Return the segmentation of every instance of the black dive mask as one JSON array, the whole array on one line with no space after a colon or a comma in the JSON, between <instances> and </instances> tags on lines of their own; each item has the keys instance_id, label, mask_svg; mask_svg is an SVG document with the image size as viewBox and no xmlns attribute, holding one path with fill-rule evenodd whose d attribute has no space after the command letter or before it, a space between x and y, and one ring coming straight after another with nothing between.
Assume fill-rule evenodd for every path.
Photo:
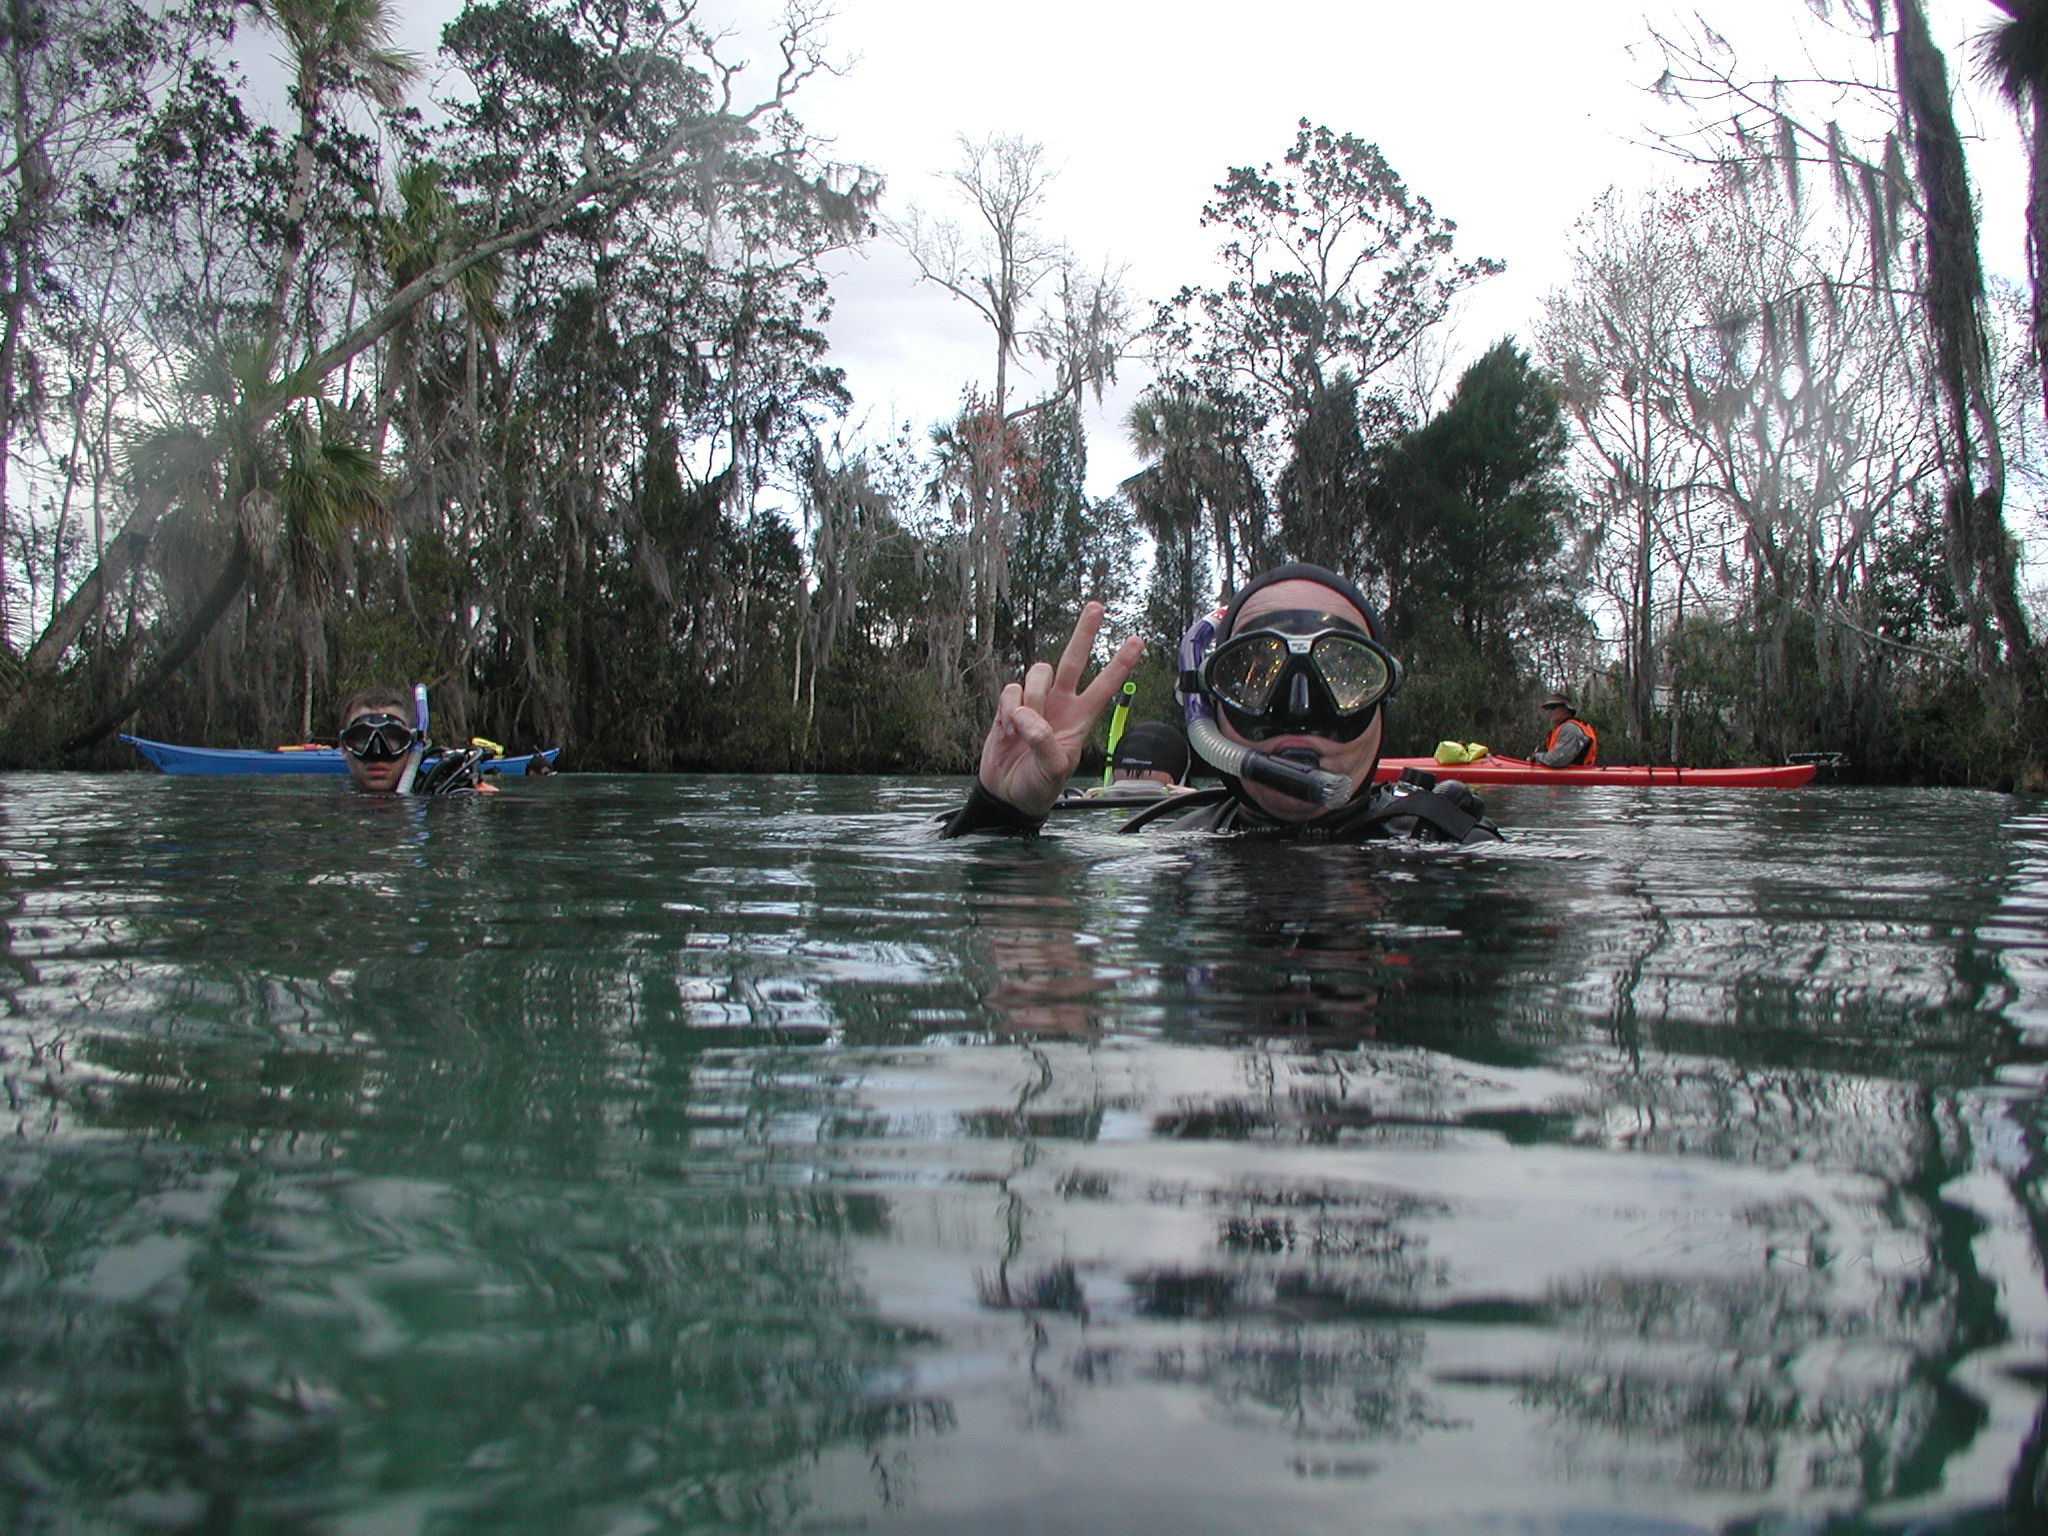
<instances>
[{"instance_id":1,"label":"black dive mask","mask_svg":"<svg viewBox=\"0 0 2048 1536\"><path fill-rule=\"evenodd\" d=\"M1351 620L1320 612L1286 611L1256 616L1251 627L1216 646L1202 662L1201 687L1245 740L1257 742L1288 734L1312 735L1347 743L1364 734L1381 704L1399 688L1400 668L1394 657Z\"/></svg>"},{"instance_id":2,"label":"black dive mask","mask_svg":"<svg viewBox=\"0 0 2048 1536\"><path fill-rule=\"evenodd\" d=\"M411 725L390 714L365 714L353 719L341 733L340 744L349 755L366 762L391 761L403 756L415 746L416 734Z\"/></svg>"}]
</instances>

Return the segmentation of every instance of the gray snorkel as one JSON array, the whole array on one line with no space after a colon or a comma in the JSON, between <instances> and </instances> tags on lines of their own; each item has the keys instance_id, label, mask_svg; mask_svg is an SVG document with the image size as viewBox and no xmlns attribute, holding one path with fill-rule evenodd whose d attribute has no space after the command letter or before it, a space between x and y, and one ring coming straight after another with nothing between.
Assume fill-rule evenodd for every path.
<instances>
[{"instance_id":1,"label":"gray snorkel","mask_svg":"<svg viewBox=\"0 0 2048 1536\"><path fill-rule=\"evenodd\" d=\"M415 683L413 691L415 742L409 752L406 766L395 787L395 792L402 795L412 792L415 778L424 756L429 719L427 689L423 683Z\"/></svg>"},{"instance_id":2,"label":"gray snorkel","mask_svg":"<svg viewBox=\"0 0 2048 1536\"><path fill-rule=\"evenodd\" d=\"M1204 761L1224 775L1259 784L1295 799L1331 810L1350 801L1355 789L1349 777L1316 767L1311 767L1229 740L1216 724L1213 708L1201 688L1201 665L1217 636L1217 622L1225 616L1225 609L1197 619L1182 637L1177 654L1177 694L1182 705L1189 744Z\"/></svg>"}]
</instances>

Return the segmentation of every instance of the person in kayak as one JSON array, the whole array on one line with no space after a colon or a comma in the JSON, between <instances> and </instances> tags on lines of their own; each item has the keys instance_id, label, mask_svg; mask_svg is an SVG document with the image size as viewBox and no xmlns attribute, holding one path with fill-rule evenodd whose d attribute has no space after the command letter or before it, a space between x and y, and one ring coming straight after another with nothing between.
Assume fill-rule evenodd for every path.
<instances>
[{"instance_id":1,"label":"person in kayak","mask_svg":"<svg viewBox=\"0 0 2048 1536\"><path fill-rule=\"evenodd\" d=\"M1195 622L1180 645L1178 682L1193 750L1222 775L1223 787L1159 802L1129 819L1121 832L1148 825L1347 842L1404 835L1463 844L1499 839L1471 791L1459 784L1375 786L1373 780L1384 737L1384 707L1401 680L1376 610L1349 580L1322 567L1290 562L1246 582L1224 609ZM946 823L945 836L988 830L1036 834L1074 770L1092 726L1139 660L1143 642L1129 638L1085 688L1081 680L1104 614L1100 603L1087 603L1056 666L1041 661L1004 689L983 748L977 778L966 804Z\"/></svg>"},{"instance_id":2,"label":"person in kayak","mask_svg":"<svg viewBox=\"0 0 2048 1536\"><path fill-rule=\"evenodd\" d=\"M1597 765L1597 734L1591 726L1577 718L1570 700L1561 694L1552 694L1542 705L1551 727L1542 748L1532 754L1532 761L1546 767L1558 768Z\"/></svg>"},{"instance_id":3,"label":"person in kayak","mask_svg":"<svg viewBox=\"0 0 2048 1536\"><path fill-rule=\"evenodd\" d=\"M352 695L341 708L339 741L348 772L355 787L374 793L450 794L497 791L480 777L482 753L467 749L443 751L428 762L429 747L423 725L419 722L421 689L412 695L393 687L371 687Z\"/></svg>"}]
</instances>

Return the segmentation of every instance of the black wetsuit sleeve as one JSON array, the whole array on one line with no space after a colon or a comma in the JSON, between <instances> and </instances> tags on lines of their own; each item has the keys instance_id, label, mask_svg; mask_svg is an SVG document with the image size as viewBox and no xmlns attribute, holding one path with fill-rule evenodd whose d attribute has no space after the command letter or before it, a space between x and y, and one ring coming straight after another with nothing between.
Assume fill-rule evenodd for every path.
<instances>
[{"instance_id":1,"label":"black wetsuit sleeve","mask_svg":"<svg viewBox=\"0 0 2048 1536\"><path fill-rule=\"evenodd\" d=\"M975 832L999 832L1020 835L1036 835L1043 823L1044 817L1035 818L991 793L977 779L967 800L945 823L940 836L949 838Z\"/></svg>"}]
</instances>

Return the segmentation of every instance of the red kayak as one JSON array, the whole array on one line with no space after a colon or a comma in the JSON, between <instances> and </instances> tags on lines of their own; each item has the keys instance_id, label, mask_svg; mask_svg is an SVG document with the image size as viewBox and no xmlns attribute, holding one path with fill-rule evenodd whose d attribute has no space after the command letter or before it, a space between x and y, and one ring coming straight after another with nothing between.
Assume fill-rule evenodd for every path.
<instances>
[{"instance_id":1,"label":"red kayak","mask_svg":"<svg viewBox=\"0 0 2048 1536\"><path fill-rule=\"evenodd\" d=\"M1723 768L1702 768L1628 765L1552 768L1524 760L1489 755L1470 763L1445 764L1432 757L1383 758L1378 765L1375 778L1381 782L1396 780L1406 768L1416 768L1442 779L1455 779L1471 784L1528 784L1594 786L1794 787L1811 781L1817 766L1809 763Z\"/></svg>"}]
</instances>

